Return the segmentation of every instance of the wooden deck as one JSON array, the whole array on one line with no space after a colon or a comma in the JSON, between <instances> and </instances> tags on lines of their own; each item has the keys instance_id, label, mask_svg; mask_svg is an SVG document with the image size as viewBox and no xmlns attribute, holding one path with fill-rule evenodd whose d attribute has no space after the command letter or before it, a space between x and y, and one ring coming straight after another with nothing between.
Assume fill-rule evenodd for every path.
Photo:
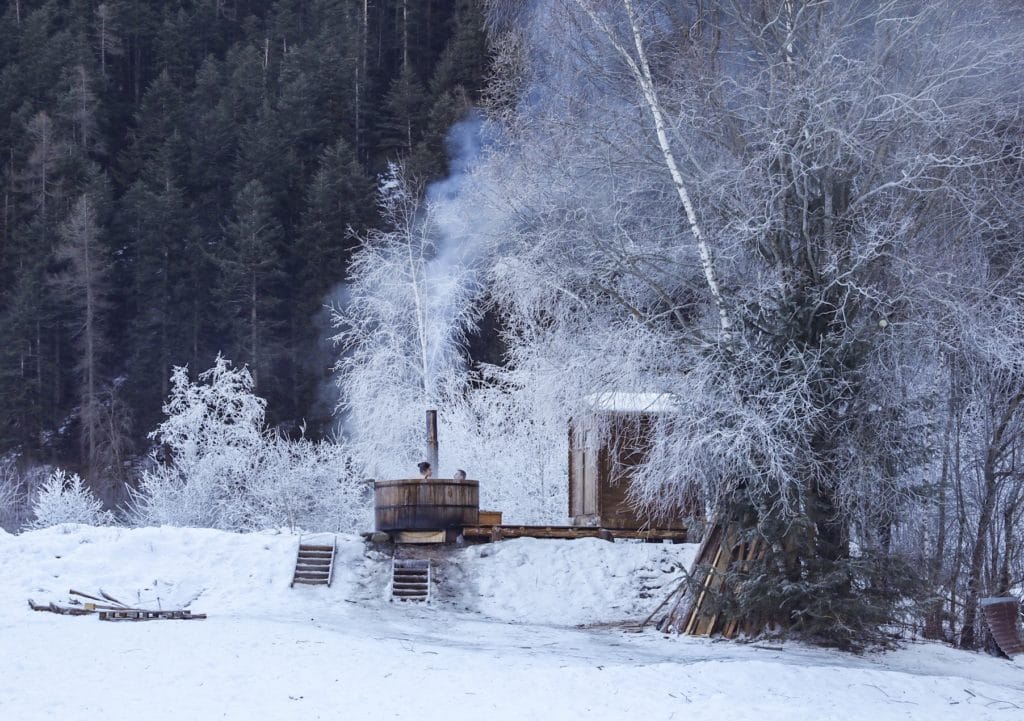
<instances>
[{"instance_id":1,"label":"wooden deck","mask_svg":"<svg viewBox=\"0 0 1024 721\"><path fill-rule=\"evenodd\" d=\"M611 541L618 539L636 539L654 542L669 541L679 543L687 541L687 534L685 530L672 530L652 529L648 530L610 529L594 527L568 526L487 525L463 526L462 535L468 541L497 541L505 539L526 538L561 539L596 538Z\"/></svg>"}]
</instances>

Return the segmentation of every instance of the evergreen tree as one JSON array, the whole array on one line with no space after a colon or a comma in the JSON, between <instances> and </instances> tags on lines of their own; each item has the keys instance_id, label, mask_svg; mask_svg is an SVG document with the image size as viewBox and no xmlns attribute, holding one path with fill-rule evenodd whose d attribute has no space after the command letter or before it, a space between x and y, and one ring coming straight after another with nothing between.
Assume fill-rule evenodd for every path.
<instances>
[{"instance_id":1,"label":"evergreen tree","mask_svg":"<svg viewBox=\"0 0 1024 721\"><path fill-rule=\"evenodd\" d=\"M214 254L220 273L219 293L225 315L224 321L235 357L249 364L256 386L269 380L268 371L280 352L279 292L283 276L278 248L282 231L271 211L271 200L259 180L252 180L237 193L234 204L234 219L228 224L225 235Z\"/></svg>"},{"instance_id":2,"label":"evergreen tree","mask_svg":"<svg viewBox=\"0 0 1024 721\"><path fill-rule=\"evenodd\" d=\"M376 221L373 182L364 172L353 151L342 138L320 154L318 169L306 190L304 215L295 249L292 276L297 279L294 302L290 304L292 347L291 369L296 373L292 396L301 402L295 411L314 424L329 428L331 408L319 408L317 397L320 386L328 382L331 363L320 344L323 333L324 306L330 302L329 292L343 278L356 242L354 233L362 232Z\"/></svg>"},{"instance_id":3,"label":"evergreen tree","mask_svg":"<svg viewBox=\"0 0 1024 721\"><path fill-rule=\"evenodd\" d=\"M404 65L399 75L392 83L383 103L384 118L380 125L381 145L384 150L395 152L401 155L410 155L421 136L424 115L426 111L426 93L411 65Z\"/></svg>"},{"instance_id":4,"label":"evergreen tree","mask_svg":"<svg viewBox=\"0 0 1024 721\"><path fill-rule=\"evenodd\" d=\"M181 158L184 140L175 132L149 164L143 177L136 181L122 200L122 217L131 240L130 286L132 302L127 342L128 373L130 397L139 409L139 417L145 429L158 420L160 407L169 390L169 382L173 366L198 362L196 347L201 331L202 308L208 298L206 260L195 241L190 209L181 178L188 161Z\"/></svg>"},{"instance_id":5,"label":"evergreen tree","mask_svg":"<svg viewBox=\"0 0 1024 721\"><path fill-rule=\"evenodd\" d=\"M272 3L156 2L152 0L37 0L6 5L0 13L0 228L0 398L0 455L13 446L91 472L105 465L116 475L127 452L120 419L135 418L140 440L158 418L173 364L205 367L223 344L253 363L271 417L297 421L308 414L327 362L313 362L321 334L313 320L331 287L343 279L350 249L349 226L361 230L378 223L370 178L400 154L426 179L443 174L445 126L475 97L477 65L448 47L473 25L462 5L442 0L278 0ZM82 307L65 302L52 278L74 265L56 252L84 194L92 199L97 243L110 252L108 312L94 315L115 353L99 356L86 415L100 410L106 435L80 445L66 433L82 404ZM256 323L243 312L238 282L246 267L257 280ZM247 202L270 223L258 234L245 233ZM227 320L215 300L231 298ZM264 255L245 254L255 243Z\"/></svg>"},{"instance_id":6,"label":"evergreen tree","mask_svg":"<svg viewBox=\"0 0 1024 721\"><path fill-rule=\"evenodd\" d=\"M101 395L103 380L103 354L108 349L104 314L108 308L109 278L112 264L107 250L100 239L100 229L95 198L84 192L76 201L59 231L61 241L57 248L56 258L63 268L53 280L60 293L63 304L70 312L78 360L75 366L78 390L80 435L83 459L89 481L96 479L100 464L101 435L104 431Z\"/></svg>"}]
</instances>

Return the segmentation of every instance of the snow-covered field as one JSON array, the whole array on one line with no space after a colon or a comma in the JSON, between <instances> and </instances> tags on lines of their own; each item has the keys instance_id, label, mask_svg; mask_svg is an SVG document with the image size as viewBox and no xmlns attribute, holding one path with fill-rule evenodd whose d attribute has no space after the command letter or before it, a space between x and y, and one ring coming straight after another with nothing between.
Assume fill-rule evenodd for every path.
<instances>
[{"instance_id":1,"label":"snow-covered field","mask_svg":"<svg viewBox=\"0 0 1024 721\"><path fill-rule=\"evenodd\" d=\"M101 719L105 721L315 719L564 719L816 720L885 721L892 719L1018 720L1024 718L1024 665L930 644L912 644L897 652L854 656L792 644L752 645L624 631L613 623L645 618L690 558L693 546L525 540L457 549L440 568L436 599L428 606L387 602L389 558L353 538L342 539L336 580L332 588L289 588L297 537L282 533L236 534L194 529L124 529L71 526L15 535L0 533L0 720ZM26 600L67 602L69 588L95 594L100 588L131 605L189 608L210 614L208 620L104 623L91 616L69 617L30 611Z\"/></svg>"}]
</instances>

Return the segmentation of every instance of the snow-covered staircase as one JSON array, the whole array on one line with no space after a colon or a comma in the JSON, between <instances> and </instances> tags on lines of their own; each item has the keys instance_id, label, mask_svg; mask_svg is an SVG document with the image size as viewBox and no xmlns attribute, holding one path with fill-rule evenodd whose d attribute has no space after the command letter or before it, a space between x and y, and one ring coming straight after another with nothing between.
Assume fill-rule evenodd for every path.
<instances>
[{"instance_id":1,"label":"snow-covered staircase","mask_svg":"<svg viewBox=\"0 0 1024 721\"><path fill-rule=\"evenodd\" d=\"M336 547L336 539L331 545L315 544L304 544L300 541L293 578L291 585L299 584L314 585L325 585L330 586L333 579L333 570Z\"/></svg>"},{"instance_id":2,"label":"snow-covered staircase","mask_svg":"<svg viewBox=\"0 0 1024 721\"><path fill-rule=\"evenodd\" d=\"M431 574L431 560L394 559L392 571L392 600L429 602L430 598Z\"/></svg>"}]
</instances>

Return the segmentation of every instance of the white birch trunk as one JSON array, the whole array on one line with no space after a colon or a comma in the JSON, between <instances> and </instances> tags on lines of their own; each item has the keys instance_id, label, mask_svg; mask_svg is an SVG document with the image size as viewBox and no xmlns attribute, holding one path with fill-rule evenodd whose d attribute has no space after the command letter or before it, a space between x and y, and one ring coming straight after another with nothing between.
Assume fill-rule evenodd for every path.
<instances>
[{"instance_id":1,"label":"white birch trunk","mask_svg":"<svg viewBox=\"0 0 1024 721\"><path fill-rule=\"evenodd\" d=\"M631 0L623 0L628 16L636 53L635 58L622 43L617 40L612 30L597 14L586 0L574 0L606 37L626 63L631 73L641 89L645 104L652 117L661 153L672 179L696 243L705 280L717 308L722 336L727 339L731 333L731 321L726 308L710 246L700 225L689 193L669 141L663 112L652 77L636 14Z\"/></svg>"}]
</instances>

